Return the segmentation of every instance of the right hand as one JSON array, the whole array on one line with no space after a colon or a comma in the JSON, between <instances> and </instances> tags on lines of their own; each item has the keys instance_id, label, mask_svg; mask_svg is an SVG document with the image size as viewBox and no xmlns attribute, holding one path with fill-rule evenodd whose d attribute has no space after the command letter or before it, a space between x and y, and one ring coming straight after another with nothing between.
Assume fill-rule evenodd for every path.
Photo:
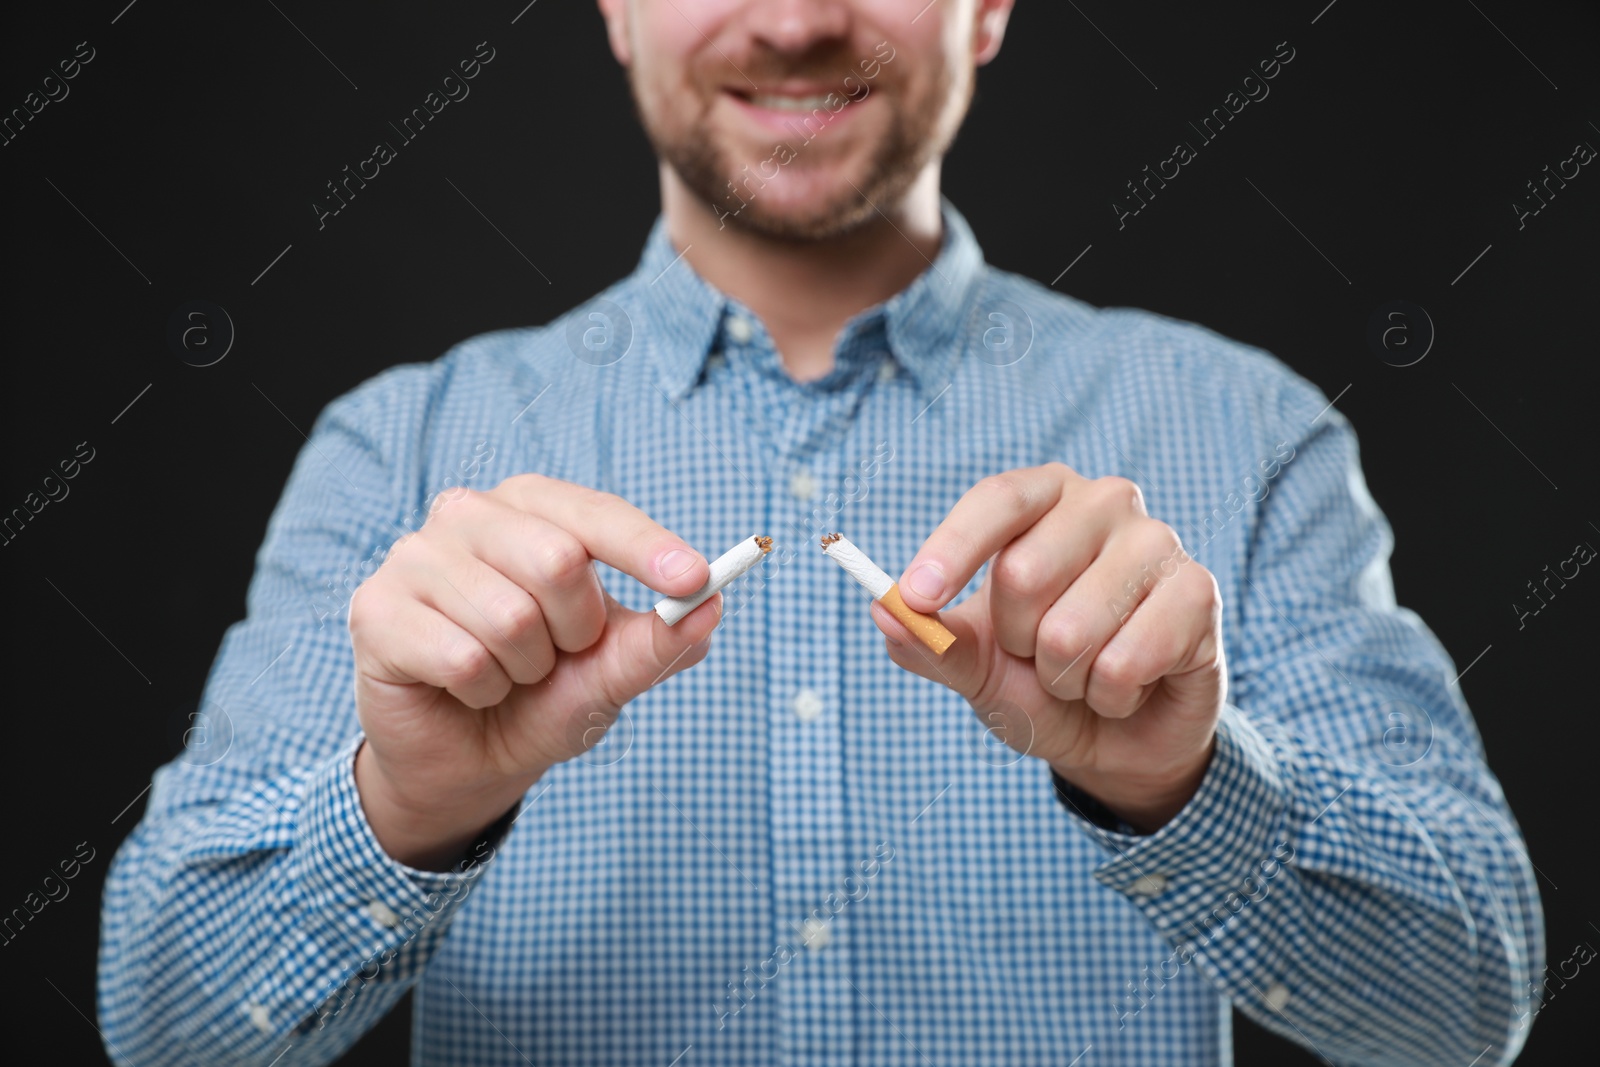
<instances>
[{"instance_id":1,"label":"right hand","mask_svg":"<svg viewBox=\"0 0 1600 1067\"><path fill-rule=\"evenodd\" d=\"M549 767L579 755L602 737L624 705L660 681L703 660L722 609L720 593L671 628L654 613L626 610L602 587L591 561L600 560L666 596L687 596L709 580L709 565L698 552L618 496L531 473L510 478L489 492L461 492L436 504L422 528L398 541L376 573L357 589L350 606L357 713L366 737L354 761L356 781L368 821L383 848L397 860L422 869L444 869L460 858L477 835L506 812Z\"/></svg>"}]
</instances>

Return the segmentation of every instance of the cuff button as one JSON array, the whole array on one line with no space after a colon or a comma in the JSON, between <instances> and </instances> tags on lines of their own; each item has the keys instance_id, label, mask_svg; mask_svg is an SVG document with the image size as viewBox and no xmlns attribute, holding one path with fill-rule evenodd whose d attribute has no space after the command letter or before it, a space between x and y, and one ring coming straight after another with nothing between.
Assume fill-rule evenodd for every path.
<instances>
[{"instance_id":1,"label":"cuff button","mask_svg":"<svg viewBox=\"0 0 1600 1067\"><path fill-rule=\"evenodd\" d=\"M1284 985L1275 983L1268 988L1264 995L1264 1004L1273 1011L1281 1013L1290 999L1290 993Z\"/></svg>"}]
</instances>

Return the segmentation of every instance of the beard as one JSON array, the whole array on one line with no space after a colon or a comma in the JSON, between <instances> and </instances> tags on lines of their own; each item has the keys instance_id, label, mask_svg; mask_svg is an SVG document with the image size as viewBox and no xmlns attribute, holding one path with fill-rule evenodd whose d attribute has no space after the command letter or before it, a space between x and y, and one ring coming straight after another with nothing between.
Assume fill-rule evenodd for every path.
<instances>
[{"instance_id":1,"label":"beard","mask_svg":"<svg viewBox=\"0 0 1600 1067\"><path fill-rule=\"evenodd\" d=\"M931 91L923 100L908 102L891 87L870 90L884 95L889 113L888 127L869 149L861 176L844 175L837 189L822 189L805 205L762 196L766 186L787 180L815 180L820 161L807 156L829 137L829 125L810 133L803 124L810 114L795 114L796 137L772 144L766 154L747 159L719 141L719 131L710 118L710 102L685 124L651 112L645 101L650 88L642 85L635 65L627 74L636 114L657 156L668 164L693 196L710 206L722 222L746 232L793 243L822 241L853 232L873 219L879 205L899 201L930 161L947 151L972 100L974 78L964 77L958 100L950 100L955 74L943 66ZM697 99L715 100L721 89L697 81L681 92L697 92ZM774 177L756 172L761 164L786 158ZM802 72L774 71L771 81ZM840 114L868 98L863 95L846 104ZM655 92L655 100L671 99L665 91Z\"/></svg>"}]
</instances>

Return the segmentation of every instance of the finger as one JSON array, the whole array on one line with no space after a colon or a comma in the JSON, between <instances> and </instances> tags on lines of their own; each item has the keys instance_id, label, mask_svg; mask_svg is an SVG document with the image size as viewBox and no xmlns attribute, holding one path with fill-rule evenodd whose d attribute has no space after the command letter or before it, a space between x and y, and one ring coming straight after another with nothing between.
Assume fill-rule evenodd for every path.
<instances>
[{"instance_id":1,"label":"finger","mask_svg":"<svg viewBox=\"0 0 1600 1067\"><path fill-rule=\"evenodd\" d=\"M650 589L668 596L685 596L699 589L709 578L709 564L698 551L619 496L531 473L509 479L493 491L519 509L540 516L567 531L583 545L591 557L635 578Z\"/></svg>"},{"instance_id":2,"label":"finger","mask_svg":"<svg viewBox=\"0 0 1600 1067\"><path fill-rule=\"evenodd\" d=\"M608 616L606 636L586 657L582 668L587 674L584 684L620 708L652 687L702 661L709 650L712 633L719 621L724 601L720 592L695 609L675 626L669 626L653 611L635 612L625 608L608 595Z\"/></svg>"},{"instance_id":3,"label":"finger","mask_svg":"<svg viewBox=\"0 0 1600 1067\"><path fill-rule=\"evenodd\" d=\"M1145 597L1175 573L1181 551L1176 534L1163 523L1148 519L1118 527L1095 560L1046 613L1038 628L1034 661L1040 686L1063 701L1084 699L1089 674L1097 655Z\"/></svg>"},{"instance_id":4,"label":"finger","mask_svg":"<svg viewBox=\"0 0 1600 1067\"><path fill-rule=\"evenodd\" d=\"M492 653L473 635L436 610L412 598L385 598L381 592L367 593L367 603L359 616L352 604L351 627L357 671L378 682L393 685L424 685L445 691L470 708L491 707L505 698L513 684Z\"/></svg>"},{"instance_id":5,"label":"finger","mask_svg":"<svg viewBox=\"0 0 1600 1067\"><path fill-rule=\"evenodd\" d=\"M1061 463L1014 470L984 478L958 500L945 519L926 540L898 581L903 599L915 610L925 612L938 610L973 577L986 561L1033 525L1059 501L1066 477L1080 478Z\"/></svg>"},{"instance_id":6,"label":"finger","mask_svg":"<svg viewBox=\"0 0 1600 1067\"><path fill-rule=\"evenodd\" d=\"M1191 567L1151 592L1096 656L1086 682L1085 701L1097 714L1117 718L1130 716L1141 707L1163 678L1181 689L1189 678L1196 684L1211 684L1196 675L1220 668L1221 652L1216 636L1220 634L1221 600L1214 578L1200 567Z\"/></svg>"},{"instance_id":7,"label":"finger","mask_svg":"<svg viewBox=\"0 0 1600 1067\"><path fill-rule=\"evenodd\" d=\"M1074 486L1069 485L1060 503L1027 531L1001 549L991 565L988 581L989 610L997 643L1007 652L1023 659L1034 658L1039 627L1047 611L1098 556L1120 517L1113 509L1074 507Z\"/></svg>"},{"instance_id":8,"label":"finger","mask_svg":"<svg viewBox=\"0 0 1600 1067\"><path fill-rule=\"evenodd\" d=\"M420 600L472 635L492 654L508 677L519 685L546 681L557 656L546 625L544 611L529 592L481 560L463 553L417 576L416 593Z\"/></svg>"},{"instance_id":9,"label":"finger","mask_svg":"<svg viewBox=\"0 0 1600 1067\"><path fill-rule=\"evenodd\" d=\"M924 645L878 601L872 601L869 609L874 622L885 637L887 651L892 661L904 669L945 686L971 700L980 691L987 670L981 652L982 645L975 620L983 609L981 603L969 600L956 608L940 613L940 620L957 638L941 656Z\"/></svg>"},{"instance_id":10,"label":"finger","mask_svg":"<svg viewBox=\"0 0 1600 1067\"><path fill-rule=\"evenodd\" d=\"M599 639L606 622L606 603L598 574L594 570L589 552L579 539L553 523L485 494L474 521L458 523L457 535L464 549L528 592L542 611L549 638L556 648L570 652L582 651Z\"/></svg>"}]
</instances>

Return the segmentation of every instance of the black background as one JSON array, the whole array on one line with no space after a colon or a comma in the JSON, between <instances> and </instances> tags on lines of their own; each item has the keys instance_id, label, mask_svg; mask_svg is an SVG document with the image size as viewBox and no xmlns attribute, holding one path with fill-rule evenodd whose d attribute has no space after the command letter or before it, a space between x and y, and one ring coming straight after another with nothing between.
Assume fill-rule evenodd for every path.
<instances>
[{"instance_id":1,"label":"black background","mask_svg":"<svg viewBox=\"0 0 1600 1067\"><path fill-rule=\"evenodd\" d=\"M546 321L630 270L658 206L655 169L591 0L441 4L330 5L109 0L12 13L1 46L0 108L9 112L85 39L96 57L0 154L5 226L6 437L0 512L9 513L85 440L96 458L0 552L10 622L1 912L16 906L83 840L98 853L71 887L2 948L9 1033L44 1034L61 1062L103 1062L92 1021L98 890L117 843L139 818L151 769L174 755L224 627L237 618L266 519L307 429L326 402L393 362L429 360L471 333ZM1358 428L1370 487L1396 530L1395 587L1447 646L1539 869L1552 965L1600 936L1593 821L1597 731L1592 684L1600 578L1586 570L1520 630L1513 603L1582 541L1600 546L1592 397L1600 166L1588 166L1519 231L1512 201L1582 140L1600 147L1594 4L1487 0L1396 5L1357 0L1153 5L1020 0L1002 56L981 73L975 108L946 166L945 191L970 219L989 259L1098 305L1136 305L1197 322L1272 351L1320 386ZM319 232L311 203L482 40L497 51L471 88ZM1110 203L1283 40L1295 61L1121 231ZM1520 1063L1561 1064L1590 1047L1600 976L1587 969L1546 1004ZM187 366L166 343L169 316L194 298L225 307L238 333L228 357L208 368ZM1392 367L1365 340L1374 309L1399 298L1426 308L1438 337L1420 364ZM401 1012L384 1023L347 1062L396 1062L407 1038ZM1315 1062L1240 1022L1240 1063Z\"/></svg>"}]
</instances>

